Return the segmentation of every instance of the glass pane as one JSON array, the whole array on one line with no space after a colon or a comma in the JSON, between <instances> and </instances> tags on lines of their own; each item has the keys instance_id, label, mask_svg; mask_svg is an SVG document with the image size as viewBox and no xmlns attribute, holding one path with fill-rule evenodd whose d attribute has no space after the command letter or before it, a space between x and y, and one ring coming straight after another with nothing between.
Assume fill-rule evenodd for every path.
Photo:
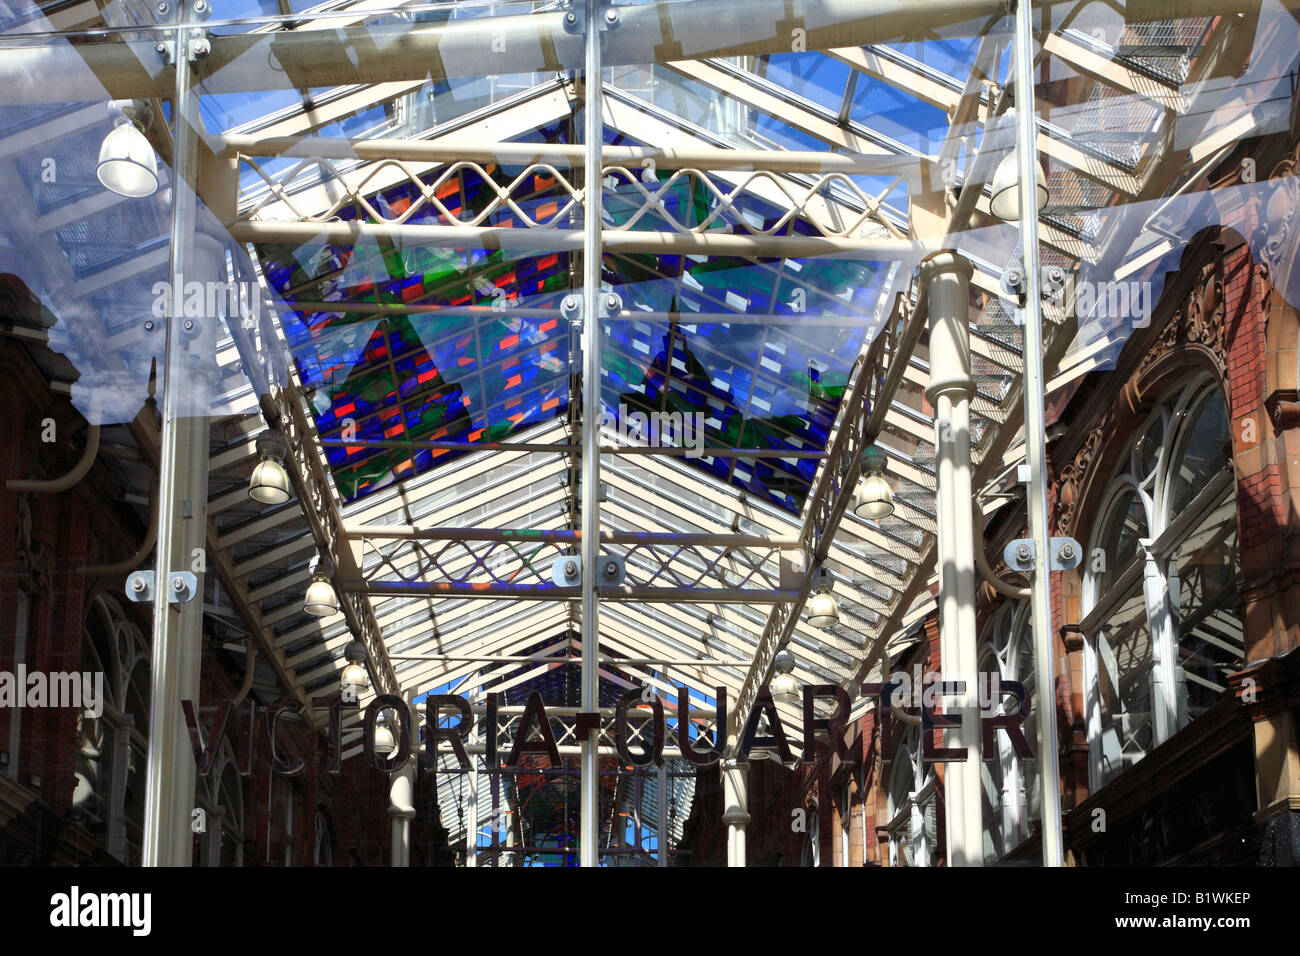
<instances>
[{"instance_id":1,"label":"glass pane","mask_svg":"<svg viewBox=\"0 0 1300 956\"><path fill-rule=\"evenodd\" d=\"M1185 420L1181 425L1179 444L1171 463L1169 516L1171 520L1183 511L1199 491L1204 489L1211 479L1227 466L1231 452L1231 436L1229 431L1226 407L1219 389L1213 386L1185 412Z\"/></svg>"},{"instance_id":2,"label":"glass pane","mask_svg":"<svg viewBox=\"0 0 1300 956\"><path fill-rule=\"evenodd\" d=\"M1130 488L1123 491L1114 499L1097 543L1106 556L1105 570L1097 574L1095 594L1099 597L1105 594L1115 576L1136 557L1138 541L1149 537L1145 506L1136 490Z\"/></svg>"},{"instance_id":3,"label":"glass pane","mask_svg":"<svg viewBox=\"0 0 1300 956\"><path fill-rule=\"evenodd\" d=\"M1238 587L1239 582L1235 496L1229 494L1178 547L1178 594L1179 663L1185 673L1188 718L1195 718L1219 701L1228 691L1227 676L1243 668L1245 655L1243 624Z\"/></svg>"},{"instance_id":4,"label":"glass pane","mask_svg":"<svg viewBox=\"0 0 1300 956\"><path fill-rule=\"evenodd\" d=\"M1100 773L1106 781L1142 758L1154 746L1151 692L1152 645L1142 594L1139 590L1121 604L1096 639L1100 709Z\"/></svg>"}]
</instances>

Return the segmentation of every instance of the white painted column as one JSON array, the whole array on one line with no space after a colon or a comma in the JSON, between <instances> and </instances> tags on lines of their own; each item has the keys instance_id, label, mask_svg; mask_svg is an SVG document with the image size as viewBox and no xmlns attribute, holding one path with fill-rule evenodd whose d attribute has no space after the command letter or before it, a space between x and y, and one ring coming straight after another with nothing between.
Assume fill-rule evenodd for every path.
<instances>
[{"instance_id":1,"label":"white painted column","mask_svg":"<svg viewBox=\"0 0 1300 956\"><path fill-rule=\"evenodd\" d=\"M925 394L935 409L937 548L940 624L941 674L945 681L965 680L964 694L946 697L944 710L960 712L962 727L945 735L946 745L966 749L966 761L945 764L946 857L950 866L983 866L979 722L975 674L978 666L975 603L975 545L972 511L970 400L974 390L969 349L969 280L973 270L969 261L949 251L940 252L923 262L921 268L928 295L930 381Z\"/></svg>"},{"instance_id":2,"label":"white painted column","mask_svg":"<svg viewBox=\"0 0 1300 956\"><path fill-rule=\"evenodd\" d=\"M391 822L391 867L410 867L410 841L411 821L416 813L413 803L416 758L412 756L399 768L390 774L390 803L387 811Z\"/></svg>"},{"instance_id":3,"label":"white painted column","mask_svg":"<svg viewBox=\"0 0 1300 956\"><path fill-rule=\"evenodd\" d=\"M748 762L738 758L729 757L722 761L723 800L724 808L722 819L727 828L727 867L746 867L746 828L749 821L747 789Z\"/></svg>"}]
</instances>

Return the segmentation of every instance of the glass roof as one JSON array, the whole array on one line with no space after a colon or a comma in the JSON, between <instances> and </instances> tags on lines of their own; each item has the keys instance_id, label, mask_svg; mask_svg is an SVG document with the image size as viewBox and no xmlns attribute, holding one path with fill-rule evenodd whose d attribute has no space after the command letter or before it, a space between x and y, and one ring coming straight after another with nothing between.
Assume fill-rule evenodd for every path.
<instances>
[{"instance_id":1,"label":"glass roof","mask_svg":"<svg viewBox=\"0 0 1300 956\"><path fill-rule=\"evenodd\" d=\"M218 239L212 274L254 286L256 304L221 305L202 341L205 358L176 379L200 394L211 422L208 515L224 578L210 605L276 661L277 673L304 698L336 682L345 644L367 630L376 681L418 695L443 686L536 688L559 706L571 664L529 677L530 664L491 659L571 647L582 619L574 596L555 592L551 565L579 542L582 393L579 319L600 324L601 548L626 562L629 587L652 589L679 574L712 595L672 603L640 591L601 599L599 649L612 657L699 658L701 665L619 666L617 679L710 700L719 685L734 697L763 677L777 640L796 653L798 679L856 688L913 635L935 594L935 429L920 258L947 245L971 259L972 447L978 486L995 485L1019 460L1023 331L1002 287L1003 271L1020 263L1016 229L989 214L989 180L1011 144L1009 22L1000 3L969 4L970 20L895 16L876 25L837 3L834 24L804 23L802 39L756 13L715 24L703 1L624 3L603 74L600 293L617 303L601 316L576 317L564 302L582 292L585 215L581 41L561 23L568 6L551 3L216 3L186 118L197 127L198 172L174 172L173 69L155 47L171 30L148 4L71 2L10 4L0 15L0 168L17 187L0 196L0 269L13 332L60 396L135 455L118 472L143 523L155 457L136 417L167 393L158 283L170 283L173 221L186 194L199 197L189 231ZM1276 3L1251 16L1160 19L1162 3L1045 7L1037 83L1038 135L1051 199L1040 216L1041 260L1080 281L1148 283L1154 301L1204 228L1228 226L1257 241L1242 211L1267 199L1265 177L1211 192L1208 175L1241 142L1290 129L1295 25ZM1073 301L1044 303L1049 402L1115 362L1143 325ZM886 519L822 518L834 502L857 415L886 454L897 510ZM158 159L158 191L130 202L101 188L93 162L127 99ZM311 500L263 509L243 494L268 422L294 436L294 469ZM830 630L809 626L782 580L784 550L816 550L835 579L841 622ZM321 621L301 611L312 556L333 546L350 580L348 613ZM648 449L638 424L679 421ZM698 535L692 545L672 548L652 536ZM1224 48L1250 53L1228 70L1217 58ZM42 88L32 64L59 77Z\"/></svg>"}]
</instances>

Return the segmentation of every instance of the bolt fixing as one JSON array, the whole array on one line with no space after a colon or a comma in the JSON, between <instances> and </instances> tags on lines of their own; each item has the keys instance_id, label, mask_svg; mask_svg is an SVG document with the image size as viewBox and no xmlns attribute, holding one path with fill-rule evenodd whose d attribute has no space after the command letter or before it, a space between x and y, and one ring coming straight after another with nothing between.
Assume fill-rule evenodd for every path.
<instances>
[{"instance_id":1,"label":"bolt fixing","mask_svg":"<svg viewBox=\"0 0 1300 956\"><path fill-rule=\"evenodd\" d=\"M569 11L565 16L565 21L570 24L573 24L577 22L577 14L573 11Z\"/></svg>"},{"instance_id":2,"label":"bolt fixing","mask_svg":"<svg viewBox=\"0 0 1300 956\"><path fill-rule=\"evenodd\" d=\"M1074 557L1074 547L1069 542L1061 545L1059 553L1061 558L1068 561Z\"/></svg>"},{"instance_id":3,"label":"bolt fixing","mask_svg":"<svg viewBox=\"0 0 1300 956\"><path fill-rule=\"evenodd\" d=\"M192 332L195 327L195 322L191 319L186 319L183 325L185 332Z\"/></svg>"},{"instance_id":4,"label":"bolt fixing","mask_svg":"<svg viewBox=\"0 0 1300 956\"><path fill-rule=\"evenodd\" d=\"M577 562L572 561L567 561L564 566L564 572L567 577L571 577L577 574L578 570Z\"/></svg>"},{"instance_id":5,"label":"bolt fixing","mask_svg":"<svg viewBox=\"0 0 1300 956\"><path fill-rule=\"evenodd\" d=\"M182 578L178 577L173 579L172 586L174 591L178 593L184 592L186 588L186 583Z\"/></svg>"},{"instance_id":6,"label":"bolt fixing","mask_svg":"<svg viewBox=\"0 0 1300 956\"><path fill-rule=\"evenodd\" d=\"M605 573L607 577L612 577L616 575L617 571L617 563L613 561L608 561L605 566Z\"/></svg>"},{"instance_id":7,"label":"bolt fixing","mask_svg":"<svg viewBox=\"0 0 1300 956\"><path fill-rule=\"evenodd\" d=\"M1022 544L1016 547L1016 556L1018 560L1025 562L1029 560L1031 556L1031 550L1027 544Z\"/></svg>"},{"instance_id":8,"label":"bolt fixing","mask_svg":"<svg viewBox=\"0 0 1300 956\"><path fill-rule=\"evenodd\" d=\"M147 586L145 580L141 577L137 577L132 582L132 588L135 592L140 593L144 592Z\"/></svg>"}]
</instances>

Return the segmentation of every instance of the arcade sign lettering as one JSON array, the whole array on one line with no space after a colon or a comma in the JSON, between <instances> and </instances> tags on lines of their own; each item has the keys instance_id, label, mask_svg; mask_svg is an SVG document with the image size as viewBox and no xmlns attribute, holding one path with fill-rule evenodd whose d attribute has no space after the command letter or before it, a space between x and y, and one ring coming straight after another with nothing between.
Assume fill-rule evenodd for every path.
<instances>
[{"instance_id":1,"label":"arcade sign lettering","mask_svg":"<svg viewBox=\"0 0 1300 956\"><path fill-rule=\"evenodd\" d=\"M845 763L858 763L842 733L851 708L849 693L835 684L804 686L802 702L803 752L796 758L770 692L766 687L757 696L738 742L737 756L747 760L755 750L767 751L788 767L815 760L821 731L835 752ZM284 753L278 727L286 713L302 713L301 702L284 698L263 709L250 699L238 705L230 699L220 701L205 731L192 700L181 701L200 776L209 774L238 709L241 722L235 746L237 767L243 776L252 773L260 712L266 763L276 775L294 776L308 767L302 756ZM496 733L501 703L499 694L487 694L480 727L487 765L510 771L536 771L536 766L520 766L526 755L545 755L554 766L563 764L542 696L534 691L527 699L511 746L501 754ZM664 702L633 688L617 701L613 736L620 758L637 769L664 764L667 734ZM369 703L363 716L363 749L376 769L388 774L403 766L412 754L414 720L404 699L383 693ZM471 767L466 745L474 725L471 703L463 695L428 695L420 767L434 771L440 744L446 744L464 771ZM966 760L967 749L939 746L932 731L961 726L957 715L935 712L937 698L965 693L963 681L933 682L919 698L923 761L953 762ZM993 740L998 729L1007 733L1014 751L1023 759L1033 756L1021 726L1028 715L1027 695L1021 684L1003 680L1000 687L1014 694L1020 706L1008 713L1001 709L980 715L984 760L999 758ZM723 759L726 743L723 733L715 731L711 742L702 728L692 737L688 692L682 687L677 697L677 745L681 758L698 767L709 767ZM899 683L863 684L864 695L877 697L882 759L891 760L895 746L892 707L898 700ZM342 773L342 708L357 706L338 695L312 699L313 708L329 710L327 772ZM387 755L375 748L376 723L385 709L395 714L395 748ZM649 706L652 735L638 744L632 729L633 710ZM579 740L600 727L600 713L576 713L575 730ZM726 689L717 686L715 728L727 727ZM836 703L830 715L816 716L816 703L828 699ZM445 717L457 717L449 726L441 725Z\"/></svg>"}]
</instances>

